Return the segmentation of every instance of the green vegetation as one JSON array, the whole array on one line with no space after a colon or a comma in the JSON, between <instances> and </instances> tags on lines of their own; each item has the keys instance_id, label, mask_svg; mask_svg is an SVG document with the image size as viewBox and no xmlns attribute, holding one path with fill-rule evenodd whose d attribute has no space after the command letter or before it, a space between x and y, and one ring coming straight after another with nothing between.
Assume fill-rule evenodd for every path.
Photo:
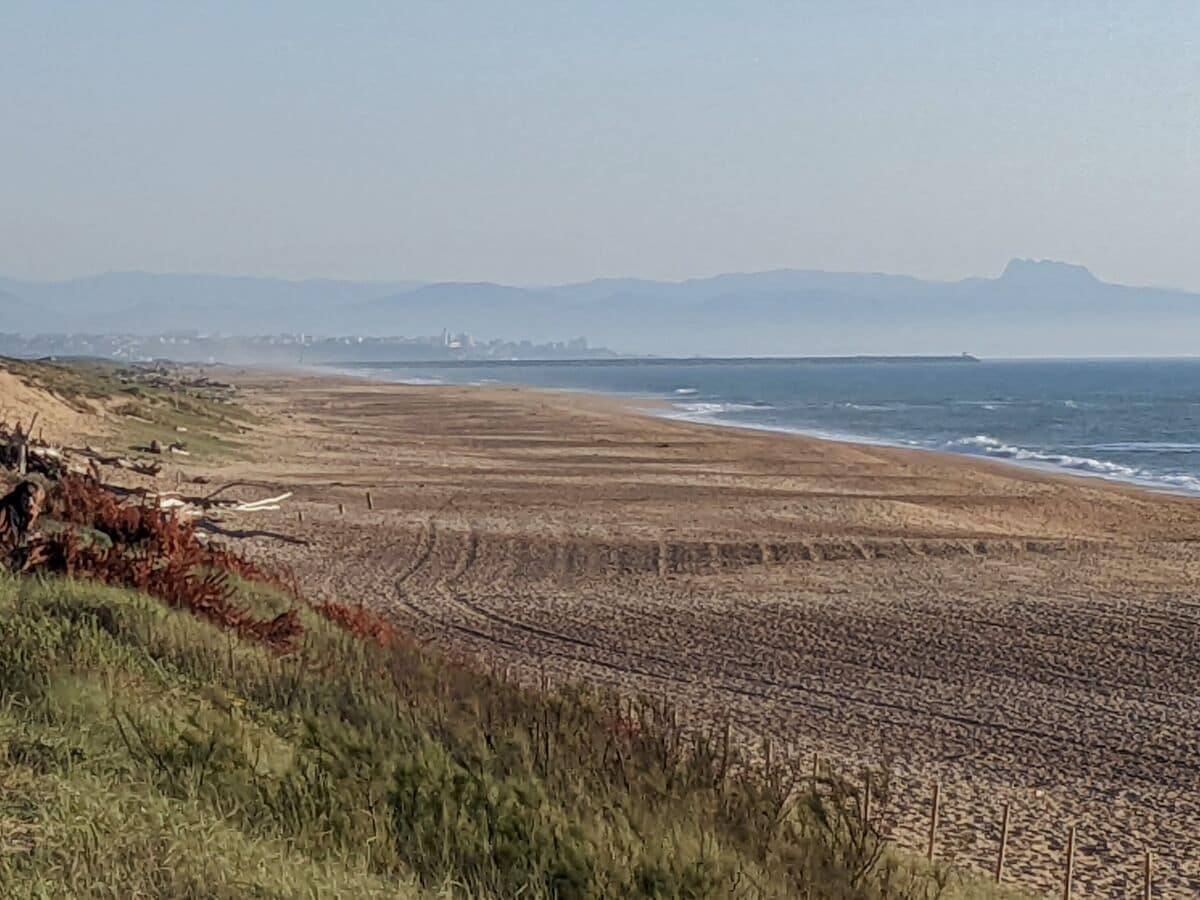
<instances>
[{"instance_id":1,"label":"green vegetation","mask_svg":"<svg viewBox=\"0 0 1200 900\"><path fill-rule=\"evenodd\" d=\"M255 416L234 402L229 388L195 373L195 369L121 364L102 360L76 360L58 362L0 359L0 366L29 385L52 393L78 412L98 415L96 438L107 436L100 433L107 428L127 450L145 447L154 439L166 444L176 440L186 443L189 455L198 460L238 454L245 442L238 437L258 421Z\"/></svg>"},{"instance_id":2,"label":"green vegetation","mask_svg":"<svg viewBox=\"0 0 1200 900\"><path fill-rule=\"evenodd\" d=\"M58 578L0 579L0 895L7 897L558 897L934 898L997 896L944 870L923 871L888 853L860 816L858 795L848 784L828 780L811 793L805 777L778 765L767 773L748 767L722 735L685 734L664 709L615 714L613 700L581 692L531 692L392 638L386 646L364 639L271 589L238 581L238 599L260 618L295 608L305 629L299 646L284 655L138 593Z\"/></svg>"},{"instance_id":3,"label":"green vegetation","mask_svg":"<svg viewBox=\"0 0 1200 900\"><path fill-rule=\"evenodd\" d=\"M533 691L418 646L363 609L332 604L315 608L279 588L287 581L198 538L187 524L128 503L92 480L68 476L51 486L45 529L28 539L28 577L0 576L0 897L384 898L710 898L854 900L925 900L1004 896L945 867L929 868L890 850L863 812L864 800L854 783L831 776L815 782L792 760L753 766L726 732L682 729L671 710L647 701L630 706L586 690ZM243 418L217 386L178 374L86 363L62 367L38 363L18 374L81 409L101 408L153 436L187 421L190 446L201 422L215 443ZM876 798L886 796L886 780L876 779Z\"/></svg>"}]
</instances>

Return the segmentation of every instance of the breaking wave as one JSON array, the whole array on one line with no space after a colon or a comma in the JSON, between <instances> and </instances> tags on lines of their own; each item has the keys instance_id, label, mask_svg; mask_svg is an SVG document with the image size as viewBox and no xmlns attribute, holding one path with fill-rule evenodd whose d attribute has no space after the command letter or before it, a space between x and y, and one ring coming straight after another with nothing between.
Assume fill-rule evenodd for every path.
<instances>
[{"instance_id":1,"label":"breaking wave","mask_svg":"<svg viewBox=\"0 0 1200 900\"><path fill-rule=\"evenodd\" d=\"M905 408L905 404L863 404L848 402L840 404L841 408L857 411L870 412L893 412Z\"/></svg>"},{"instance_id":2,"label":"breaking wave","mask_svg":"<svg viewBox=\"0 0 1200 900\"><path fill-rule=\"evenodd\" d=\"M1184 442L1127 441L1089 444L1083 445L1088 449L1104 452L1147 453L1189 454L1200 453L1200 443Z\"/></svg>"},{"instance_id":3,"label":"breaking wave","mask_svg":"<svg viewBox=\"0 0 1200 900\"><path fill-rule=\"evenodd\" d=\"M447 383L441 378L431 376L406 376L404 377L397 377L390 380L394 383L412 386L428 386L443 385Z\"/></svg>"},{"instance_id":4,"label":"breaking wave","mask_svg":"<svg viewBox=\"0 0 1200 900\"><path fill-rule=\"evenodd\" d=\"M1033 450L1011 445L991 436L981 434L948 442L942 449L959 452L973 453L1019 462L1065 469L1075 472L1146 485L1200 493L1200 477L1183 474L1162 474L1138 467L1090 457Z\"/></svg>"},{"instance_id":5,"label":"breaking wave","mask_svg":"<svg viewBox=\"0 0 1200 900\"><path fill-rule=\"evenodd\" d=\"M734 412L770 410L775 408L771 405L764 403L708 402L688 402L674 404L675 412L672 417L681 418L702 418L707 419Z\"/></svg>"}]
</instances>

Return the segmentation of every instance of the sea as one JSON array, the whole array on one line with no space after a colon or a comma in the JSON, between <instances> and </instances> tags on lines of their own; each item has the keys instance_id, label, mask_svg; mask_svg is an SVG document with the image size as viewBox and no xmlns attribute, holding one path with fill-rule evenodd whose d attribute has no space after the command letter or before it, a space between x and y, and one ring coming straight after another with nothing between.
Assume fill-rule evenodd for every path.
<instances>
[{"instance_id":1,"label":"sea","mask_svg":"<svg viewBox=\"0 0 1200 900\"><path fill-rule=\"evenodd\" d=\"M946 362L683 361L653 364L626 363L514 364L446 367L392 365L354 368L357 374L409 383L508 384L624 395L661 401L662 415L695 422L781 431L842 440L942 451L1133 483L1156 489L1200 495L1200 360L1133 359Z\"/></svg>"}]
</instances>

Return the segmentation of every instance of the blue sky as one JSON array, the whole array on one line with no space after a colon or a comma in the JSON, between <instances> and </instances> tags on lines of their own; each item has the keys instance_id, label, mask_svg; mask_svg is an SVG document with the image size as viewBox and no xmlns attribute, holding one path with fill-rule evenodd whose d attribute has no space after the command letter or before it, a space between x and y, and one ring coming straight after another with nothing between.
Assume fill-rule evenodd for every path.
<instances>
[{"instance_id":1,"label":"blue sky","mask_svg":"<svg viewBox=\"0 0 1200 900\"><path fill-rule=\"evenodd\" d=\"M1052 257L1082 263L1109 280L1200 288L1200 4L1163 2L685 3L565 3L145 2L73 3L5 1L0 24L0 273L46 279L116 269L374 278L485 279L529 283L628 275L671 278L780 267L875 270L944 278L997 273L1010 256Z\"/></svg>"}]
</instances>

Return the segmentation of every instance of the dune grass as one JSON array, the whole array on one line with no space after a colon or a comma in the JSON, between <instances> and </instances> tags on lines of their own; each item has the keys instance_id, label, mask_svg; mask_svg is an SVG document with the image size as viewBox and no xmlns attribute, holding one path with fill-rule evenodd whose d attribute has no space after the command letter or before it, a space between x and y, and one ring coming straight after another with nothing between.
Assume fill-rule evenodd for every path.
<instances>
[{"instance_id":1,"label":"dune grass","mask_svg":"<svg viewBox=\"0 0 1200 900\"><path fill-rule=\"evenodd\" d=\"M943 866L930 867L890 848L865 816L857 785L834 776L812 782L804 764L776 756L770 766L752 765L725 730L682 729L672 711L648 700L633 705L582 688L535 691L424 648L351 607L315 609L280 590L231 575L254 570L225 559L218 604L193 582L221 566L221 554L186 553L194 538L148 514L83 502L47 536L62 556L60 569L142 586L158 596L58 576L0 577L0 897L403 898L812 898L819 900L919 900L1014 897ZM181 425L218 441L203 452L225 453L236 445L229 429L248 419L224 402L128 378L110 364L37 365L24 374L86 409L92 402L127 420L126 439L141 440ZM60 508L73 494L64 482L53 493ZM54 541L68 528L80 543Z\"/></svg>"},{"instance_id":2,"label":"dune grass","mask_svg":"<svg viewBox=\"0 0 1200 900\"><path fill-rule=\"evenodd\" d=\"M205 461L238 456L246 447L244 433L259 423L257 417L231 399L230 392L190 383L183 375L196 369L176 367L160 370L152 366L127 364L103 360L36 361L0 358L0 366L31 386L52 393L78 412L97 415L95 439L118 442L125 451L145 447L154 439L166 444L178 440L185 442L192 460Z\"/></svg>"},{"instance_id":3,"label":"dune grass","mask_svg":"<svg viewBox=\"0 0 1200 900\"><path fill-rule=\"evenodd\" d=\"M668 712L644 705L631 716L602 695L529 691L409 645L379 646L321 618L311 609L267 588L242 582L238 597L264 617L298 605L305 629L300 647L283 656L141 594L58 578L0 578L0 897L549 897L931 898L1001 896L944 868L926 870L887 850L861 816L853 787L832 781L812 791L782 765L767 773L748 767L721 734L684 734Z\"/></svg>"}]
</instances>

